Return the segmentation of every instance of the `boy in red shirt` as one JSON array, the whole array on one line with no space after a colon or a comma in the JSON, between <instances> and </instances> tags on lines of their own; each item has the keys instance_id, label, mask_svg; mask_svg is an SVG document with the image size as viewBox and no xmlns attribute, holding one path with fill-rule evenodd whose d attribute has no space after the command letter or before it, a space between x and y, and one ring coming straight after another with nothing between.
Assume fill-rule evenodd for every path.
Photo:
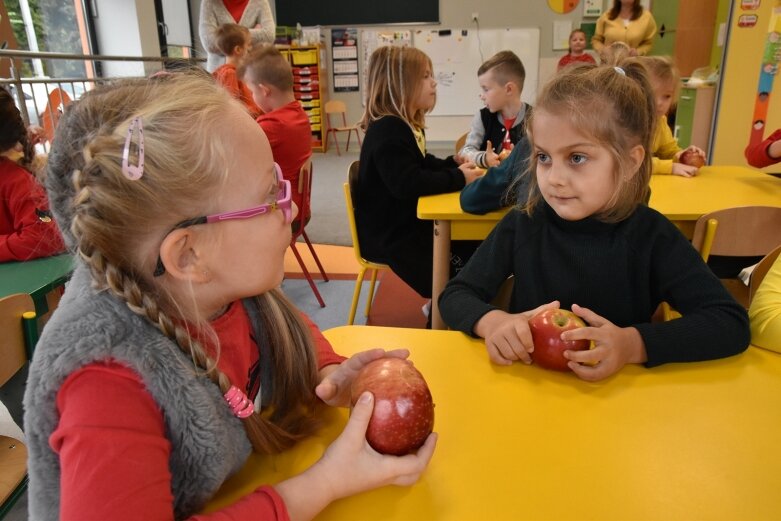
<instances>
[{"instance_id":1,"label":"boy in red shirt","mask_svg":"<svg viewBox=\"0 0 781 521\"><path fill-rule=\"evenodd\" d=\"M237 99L246 105L249 112L254 118L261 114L261 110L255 103L251 92L239 78L237 74L237 66L247 53L251 45L251 41L249 29L237 24L230 23L221 25L216 29L213 39L218 49L226 58L226 63L214 70L212 74L216 81L225 88Z\"/></svg>"},{"instance_id":2,"label":"boy in red shirt","mask_svg":"<svg viewBox=\"0 0 781 521\"><path fill-rule=\"evenodd\" d=\"M274 46L262 46L251 50L239 67L239 74L252 93L255 102L264 113L257 118L270 143L274 159L282 169L283 177L291 182L292 190L292 197L298 208L302 208L302 196L298 189L298 180L301 167L311 156L311 128L309 120L300 103L295 98L293 87L293 77L290 64Z\"/></svg>"}]
</instances>

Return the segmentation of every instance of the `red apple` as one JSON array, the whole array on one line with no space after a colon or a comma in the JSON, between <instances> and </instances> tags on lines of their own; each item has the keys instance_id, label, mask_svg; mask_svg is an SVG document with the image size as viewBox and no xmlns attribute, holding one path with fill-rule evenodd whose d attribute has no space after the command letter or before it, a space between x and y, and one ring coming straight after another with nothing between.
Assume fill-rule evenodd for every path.
<instances>
[{"instance_id":1,"label":"red apple","mask_svg":"<svg viewBox=\"0 0 781 521\"><path fill-rule=\"evenodd\" d=\"M561 339L561 334L566 331L586 326L585 322L571 311L563 309L548 309L537 314L528 321L534 344L534 350L531 354L532 361L543 368L560 371L569 371L568 361L563 355L564 350L587 350L590 346L590 340L565 341Z\"/></svg>"},{"instance_id":2,"label":"red apple","mask_svg":"<svg viewBox=\"0 0 781 521\"><path fill-rule=\"evenodd\" d=\"M704 166L705 162L704 158L699 154L693 150L687 148L681 155L679 159L681 163L698 168Z\"/></svg>"},{"instance_id":3,"label":"red apple","mask_svg":"<svg viewBox=\"0 0 781 521\"><path fill-rule=\"evenodd\" d=\"M430 391L421 373L409 362L402 359L389 357L375 360L367 364L358 374L351 387L351 398L353 406L363 392L370 391L374 396L374 410L367 429L366 439L373 448L382 454L401 455L408 454L421 446L432 431L434 420L434 405Z\"/></svg>"}]
</instances>

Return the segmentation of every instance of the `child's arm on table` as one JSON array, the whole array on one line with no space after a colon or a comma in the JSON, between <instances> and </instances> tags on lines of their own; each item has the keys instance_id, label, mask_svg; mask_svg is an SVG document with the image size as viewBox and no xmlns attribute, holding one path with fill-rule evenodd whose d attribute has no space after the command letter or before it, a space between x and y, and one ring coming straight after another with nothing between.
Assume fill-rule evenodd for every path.
<instances>
[{"instance_id":1,"label":"child's arm on table","mask_svg":"<svg viewBox=\"0 0 781 521\"><path fill-rule=\"evenodd\" d=\"M334 500L387 485L407 486L416 482L430 461L436 444L437 435L432 433L417 453L399 457L382 455L372 449L364 437L374 405L373 396L368 392L363 394L354 408L343 432L328 448L322 458L306 471L274 486L283 499L292 520L307 520L312 518Z\"/></svg>"}]
</instances>

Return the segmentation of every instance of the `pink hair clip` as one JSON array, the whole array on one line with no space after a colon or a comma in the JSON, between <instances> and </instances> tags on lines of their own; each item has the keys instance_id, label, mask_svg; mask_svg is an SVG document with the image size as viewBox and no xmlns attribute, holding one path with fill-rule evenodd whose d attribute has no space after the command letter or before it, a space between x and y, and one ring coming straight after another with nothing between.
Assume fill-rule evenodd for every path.
<instances>
[{"instance_id":1,"label":"pink hair clip","mask_svg":"<svg viewBox=\"0 0 781 521\"><path fill-rule=\"evenodd\" d=\"M242 419L251 415L254 411L254 405L247 397L244 392L235 386L231 386L229 390L224 395L225 399L235 416Z\"/></svg>"},{"instance_id":2,"label":"pink hair clip","mask_svg":"<svg viewBox=\"0 0 781 521\"><path fill-rule=\"evenodd\" d=\"M128 130L127 136L124 145L122 157L122 172L129 180L137 180L142 177L144 170L144 144L143 125L140 117L136 117L131 120ZM137 128L138 132L137 143L137 153L138 165L133 165L129 164L130 146L132 137Z\"/></svg>"}]
</instances>

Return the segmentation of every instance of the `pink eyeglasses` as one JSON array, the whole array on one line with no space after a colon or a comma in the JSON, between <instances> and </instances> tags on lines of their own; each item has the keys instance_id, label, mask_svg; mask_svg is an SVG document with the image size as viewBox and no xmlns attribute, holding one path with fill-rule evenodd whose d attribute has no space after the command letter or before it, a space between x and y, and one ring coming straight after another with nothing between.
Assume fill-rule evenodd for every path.
<instances>
[{"instance_id":1,"label":"pink eyeglasses","mask_svg":"<svg viewBox=\"0 0 781 521\"><path fill-rule=\"evenodd\" d=\"M275 162L274 165L278 182L278 189L276 193L276 199L274 202L253 207L247 209L220 213L204 216L200 216L182 221L173 226L166 235L177 229L198 225L237 219L245 219L250 218L268 213L274 210L282 210L286 224L292 223L292 194L290 181L284 179L279 165ZM154 273L154 276L162 276L165 272L165 268L159 255Z\"/></svg>"}]
</instances>

